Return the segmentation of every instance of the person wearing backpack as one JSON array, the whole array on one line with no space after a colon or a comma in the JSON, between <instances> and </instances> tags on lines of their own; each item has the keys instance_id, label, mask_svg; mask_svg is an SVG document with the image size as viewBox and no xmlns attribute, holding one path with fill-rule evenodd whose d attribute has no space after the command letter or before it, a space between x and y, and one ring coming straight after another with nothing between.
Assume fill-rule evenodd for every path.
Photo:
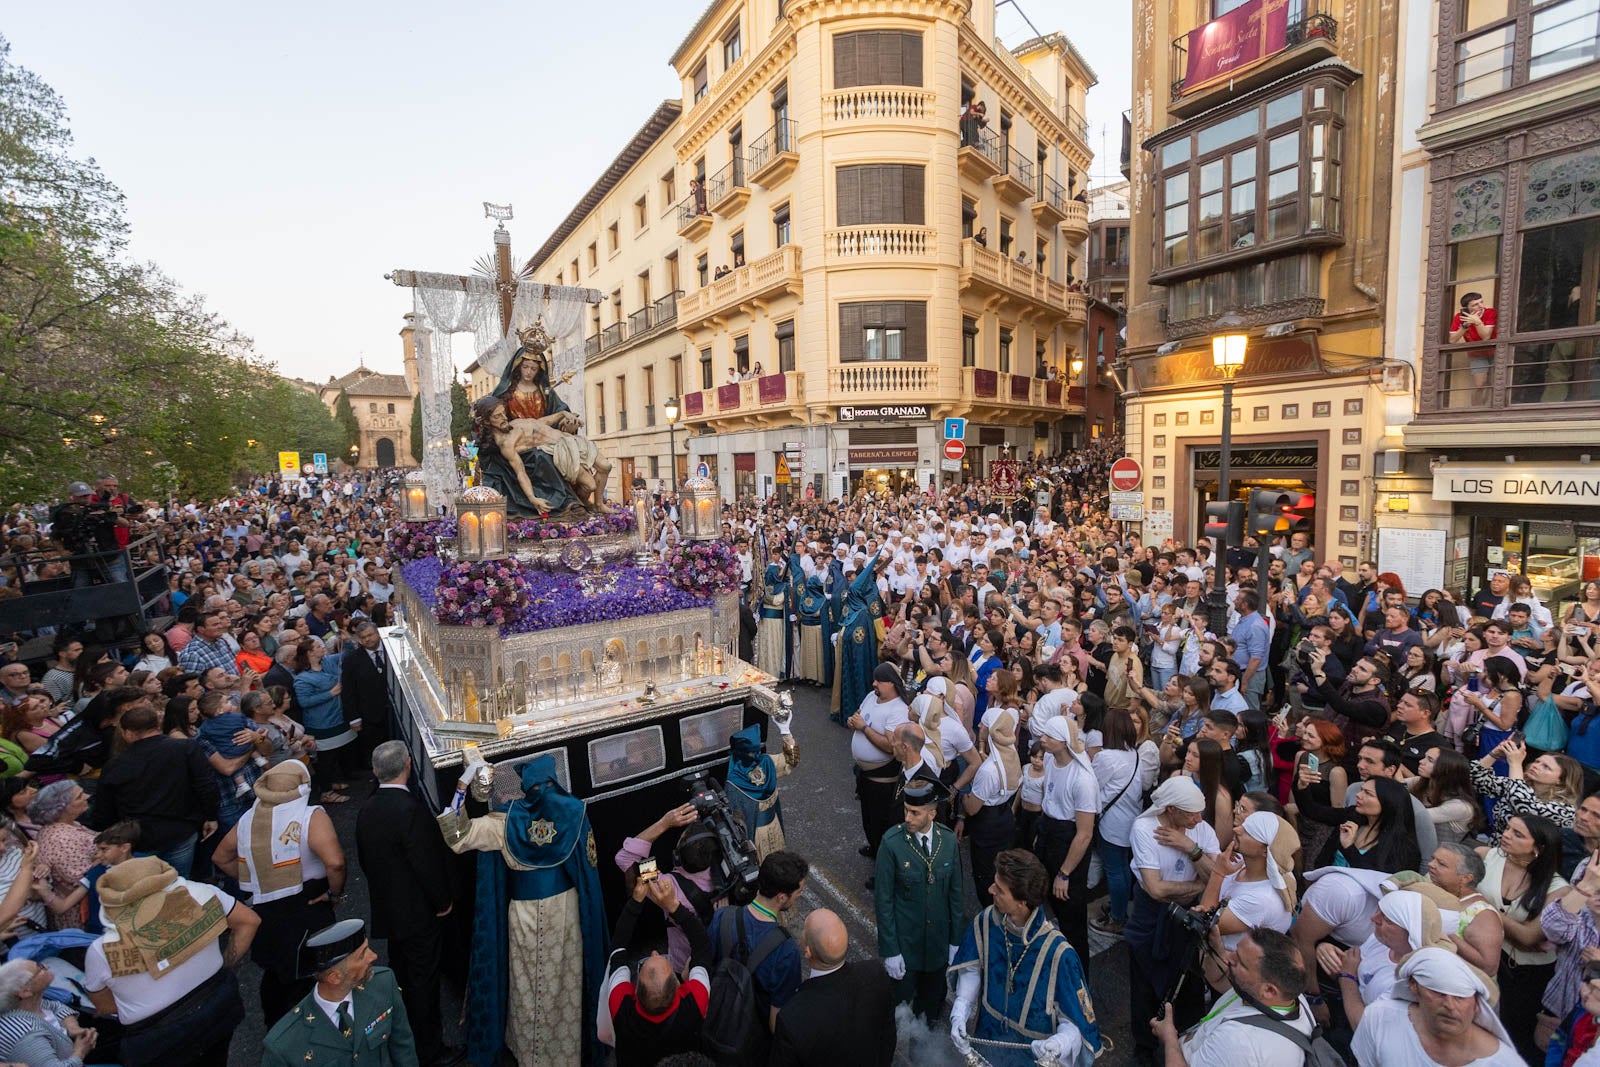
<instances>
[{"instance_id":1,"label":"person wearing backpack","mask_svg":"<svg viewBox=\"0 0 1600 1067\"><path fill-rule=\"evenodd\" d=\"M1172 1003L1163 1004L1162 1013L1149 1024L1161 1047L1166 1065L1181 1063L1194 1067L1289 1067L1300 1063L1308 1067L1343 1067L1345 1061L1328 1044L1314 1022L1310 1006L1298 992L1305 987L1307 971L1303 956L1287 935L1263 928L1247 933L1226 959L1226 971L1231 990L1220 997L1209 1012L1195 1027L1181 1036L1174 1025Z\"/></svg>"},{"instance_id":2,"label":"person wearing backpack","mask_svg":"<svg viewBox=\"0 0 1600 1067\"><path fill-rule=\"evenodd\" d=\"M747 905L722 907L715 913L708 932L714 959L709 1000L702 1035L703 1050L721 1067L766 1063L778 1012L799 989L801 978L801 953L782 925L781 915L793 907L803 889L810 864L794 852L780 850L769 854L760 864L756 898Z\"/></svg>"}]
</instances>

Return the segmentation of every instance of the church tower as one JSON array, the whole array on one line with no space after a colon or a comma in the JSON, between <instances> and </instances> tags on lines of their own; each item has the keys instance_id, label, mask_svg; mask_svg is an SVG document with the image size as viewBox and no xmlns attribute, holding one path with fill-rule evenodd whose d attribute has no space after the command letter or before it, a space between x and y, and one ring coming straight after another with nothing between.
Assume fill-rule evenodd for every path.
<instances>
[{"instance_id":1,"label":"church tower","mask_svg":"<svg viewBox=\"0 0 1600 1067\"><path fill-rule=\"evenodd\" d=\"M418 379L415 331L415 313L405 313L404 318L406 325L398 332L402 340L404 375L408 387L412 396L418 396Z\"/></svg>"}]
</instances>

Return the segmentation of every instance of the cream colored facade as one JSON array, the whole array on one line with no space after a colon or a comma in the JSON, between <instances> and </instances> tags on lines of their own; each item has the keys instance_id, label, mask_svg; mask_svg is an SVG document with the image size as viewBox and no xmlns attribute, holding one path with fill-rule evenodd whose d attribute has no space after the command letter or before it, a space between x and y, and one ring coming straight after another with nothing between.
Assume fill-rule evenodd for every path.
<instances>
[{"instance_id":1,"label":"cream colored facade","mask_svg":"<svg viewBox=\"0 0 1600 1067\"><path fill-rule=\"evenodd\" d=\"M341 391L347 394L360 431L359 451L355 464L362 469L417 466L411 452L410 428L413 405L417 394L417 378L412 315L406 314L406 324L400 331L404 372L400 375L377 373L362 365L344 376L331 379L317 388L318 396L331 412L335 411Z\"/></svg>"},{"instance_id":2,"label":"cream colored facade","mask_svg":"<svg viewBox=\"0 0 1600 1067\"><path fill-rule=\"evenodd\" d=\"M1372 555L1377 476L1387 465L1410 401L1411 377L1395 366L1386 338L1397 104L1393 75L1399 22L1395 6L1364 0L1334 7L1323 3L1230 5L1215 17L1213 0L1137 0L1134 6L1135 91L1129 168L1132 220L1126 394L1127 452L1145 464L1146 540L1194 542L1204 521L1203 504L1216 497L1222 378L1212 365L1210 339L1224 313L1237 314L1252 340L1234 395L1232 495L1258 488L1314 494L1313 533L1317 558L1353 564ZM1257 51L1207 66L1241 40L1258 40ZM1253 21L1259 38L1233 37L1234 29Z\"/></svg>"},{"instance_id":3,"label":"cream colored facade","mask_svg":"<svg viewBox=\"0 0 1600 1067\"><path fill-rule=\"evenodd\" d=\"M532 261L536 280L598 288L607 295L593 324L585 396L590 428L619 471L655 478L649 457L666 455L665 399L681 397L678 449L713 468L725 494L769 493L780 487L780 460L799 484L831 494L873 478L927 482L938 472L943 416L966 416L969 471L997 458L1002 440L1024 451L1059 447L1081 431L1082 402L1063 372L1081 343L1086 304L1065 282L1081 273L1088 209L1071 195L1084 187L1091 158L1081 117L1093 73L1065 38L1053 34L1008 51L995 39L993 0L840 4L808 1L719 0L704 11L670 60L684 82L680 115L646 147L634 143ZM640 314L676 290L674 329L664 331L665 316ZM960 122L967 99L985 102L988 129ZM652 378L656 426L640 426L648 416Z\"/></svg>"}]
</instances>

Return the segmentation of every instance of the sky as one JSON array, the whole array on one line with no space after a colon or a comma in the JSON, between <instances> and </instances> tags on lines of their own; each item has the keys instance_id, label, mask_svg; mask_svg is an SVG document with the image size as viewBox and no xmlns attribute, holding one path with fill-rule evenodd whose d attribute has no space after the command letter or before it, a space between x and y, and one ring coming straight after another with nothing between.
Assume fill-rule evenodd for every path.
<instances>
[{"instance_id":1,"label":"sky","mask_svg":"<svg viewBox=\"0 0 1600 1067\"><path fill-rule=\"evenodd\" d=\"M479 0L443 7L414 0L301 2L253 5L173 0L136 4L86 0L74 4L8 4L0 29L11 46L11 61L38 74L64 98L79 157L93 157L126 195L132 256L154 262L246 335L282 374L320 382L358 365L399 372L399 330L412 298L382 277L398 267L466 273L490 249L493 223L483 218L482 201L514 204L513 251L519 261L534 253L660 102L681 92L667 58L702 10L701 0L610 0L596 4ZM1088 102L1094 184L1116 181L1121 115L1131 97L1130 1L1110 0L1109 9L1057 0L1015 0L997 10L998 34L1013 46L1039 32L1064 31L1100 76Z\"/></svg>"}]
</instances>

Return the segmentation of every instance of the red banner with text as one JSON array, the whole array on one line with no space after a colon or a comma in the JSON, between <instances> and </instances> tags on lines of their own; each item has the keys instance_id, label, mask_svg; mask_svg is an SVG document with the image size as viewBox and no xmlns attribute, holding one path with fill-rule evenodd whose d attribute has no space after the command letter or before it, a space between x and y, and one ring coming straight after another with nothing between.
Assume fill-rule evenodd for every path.
<instances>
[{"instance_id":1,"label":"red banner with text","mask_svg":"<svg viewBox=\"0 0 1600 1067\"><path fill-rule=\"evenodd\" d=\"M1285 47L1290 5L1301 6L1305 0L1250 0L1245 4L1190 32L1187 44L1187 65L1183 85L1185 91L1210 81L1228 76Z\"/></svg>"}]
</instances>

